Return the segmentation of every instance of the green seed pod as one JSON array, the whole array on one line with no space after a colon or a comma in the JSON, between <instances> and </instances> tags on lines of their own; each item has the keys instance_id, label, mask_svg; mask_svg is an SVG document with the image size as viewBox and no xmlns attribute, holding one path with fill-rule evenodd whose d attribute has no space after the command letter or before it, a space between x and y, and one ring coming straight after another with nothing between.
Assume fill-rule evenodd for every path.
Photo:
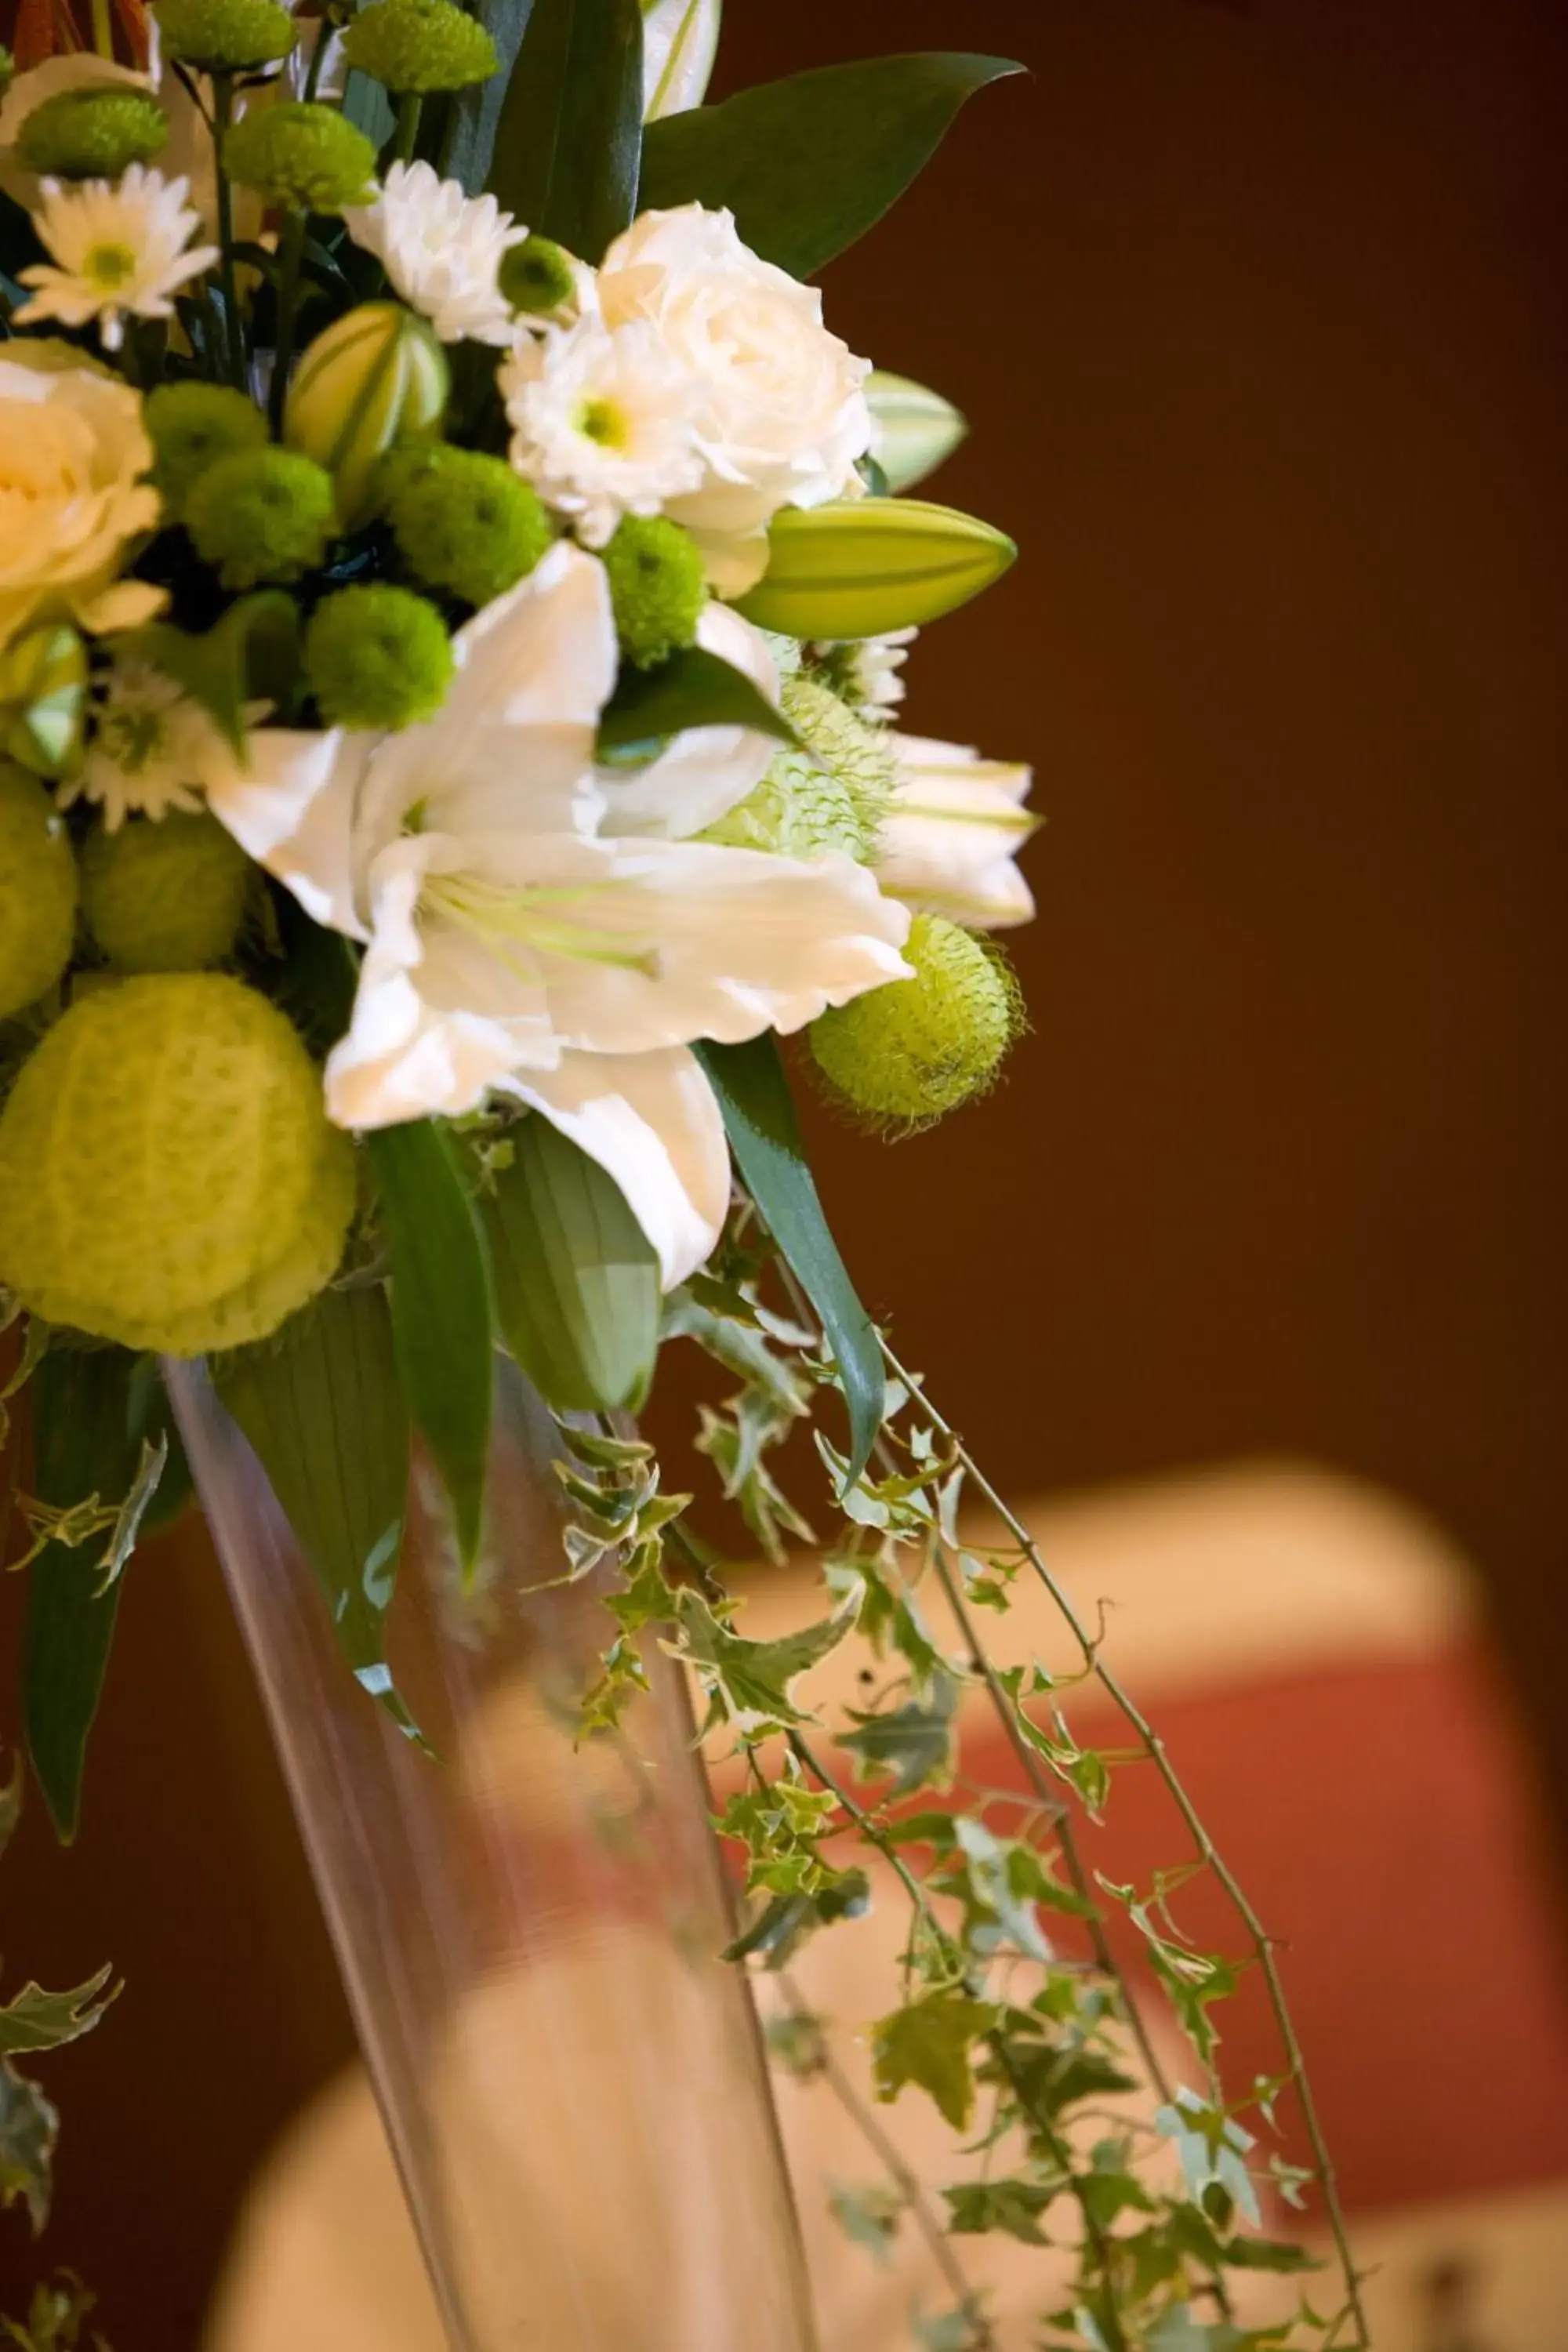
<instances>
[{"instance_id":1,"label":"green seed pod","mask_svg":"<svg viewBox=\"0 0 1568 2352\"><path fill-rule=\"evenodd\" d=\"M904 492L936 470L965 438L968 428L963 415L943 396L910 379L875 370L867 380L866 392L874 424L872 452L892 493Z\"/></svg>"},{"instance_id":2,"label":"green seed pod","mask_svg":"<svg viewBox=\"0 0 1568 2352\"><path fill-rule=\"evenodd\" d=\"M0 1019L7 1018L34 1002L60 978L71 953L78 898L78 869L66 826L40 783L16 767L0 764Z\"/></svg>"},{"instance_id":3,"label":"green seed pod","mask_svg":"<svg viewBox=\"0 0 1568 2352\"><path fill-rule=\"evenodd\" d=\"M320 1074L288 1020L259 993L224 975L203 972L129 977L73 1002L22 1067L0 1118L0 1277L34 1314L136 1349L188 1356L263 1339L323 1286L337 1267L355 1202L354 1158L348 1137L326 1120Z\"/></svg>"},{"instance_id":4,"label":"green seed pod","mask_svg":"<svg viewBox=\"0 0 1568 2352\"><path fill-rule=\"evenodd\" d=\"M37 774L53 779L65 776L74 769L80 755L88 702L88 659L82 638L75 628L64 622L43 622L22 634L0 656L0 751Z\"/></svg>"},{"instance_id":5,"label":"green seed pod","mask_svg":"<svg viewBox=\"0 0 1568 2352\"><path fill-rule=\"evenodd\" d=\"M855 640L930 622L966 603L1002 575L1016 558L1016 544L994 527L954 509L913 499L867 498L805 510L787 509L776 516L769 532L770 558L765 576L737 605L756 625L805 640Z\"/></svg>"},{"instance_id":6,"label":"green seed pod","mask_svg":"<svg viewBox=\"0 0 1568 2352\"><path fill-rule=\"evenodd\" d=\"M912 980L890 982L821 1015L806 1032L811 1053L831 1090L841 1101L879 1127L908 1132L925 1125L989 1087L1021 1023L1019 995L1011 970L997 950L939 916L917 915L902 953L916 975Z\"/></svg>"},{"instance_id":7,"label":"green seed pod","mask_svg":"<svg viewBox=\"0 0 1568 2352\"><path fill-rule=\"evenodd\" d=\"M540 1114L531 1114L512 1131L513 1157L482 1202L500 1329L513 1358L554 1412L637 1409L647 1396L658 1351L661 1301L659 1262L620 1190L608 1174Z\"/></svg>"},{"instance_id":8,"label":"green seed pod","mask_svg":"<svg viewBox=\"0 0 1568 2352\"><path fill-rule=\"evenodd\" d=\"M126 972L195 971L221 961L234 946L245 908L249 861L224 827L209 814L175 812L156 822L135 818L112 834L101 826L89 837L81 861L82 911L90 937L110 963Z\"/></svg>"},{"instance_id":9,"label":"green seed pod","mask_svg":"<svg viewBox=\"0 0 1568 2352\"><path fill-rule=\"evenodd\" d=\"M283 437L290 446L310 456L334 477L343 527L353 529L374 512L378 499L377 465L395 441L437 436L450 384L443 347L425 320L397 302L381 301L358 306L318 336L300 356L285 404Z\"/></svg>"}]
</instances>

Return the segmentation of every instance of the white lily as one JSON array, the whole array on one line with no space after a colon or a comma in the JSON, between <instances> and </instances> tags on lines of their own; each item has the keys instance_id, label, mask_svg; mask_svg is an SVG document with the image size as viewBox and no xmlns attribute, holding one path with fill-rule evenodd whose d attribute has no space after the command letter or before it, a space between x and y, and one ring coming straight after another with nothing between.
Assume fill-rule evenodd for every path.
<instances>
[{"instance_id":1,"label":"white lily","mask_svg":"<svg viewBox=\"0 0 1568 2352\"><path fill-rule=\"evenodd\" d=\"M1035 913L1033 898L1014 860L1038 824L1022 805L1031 782L1028 766L982 760L974 749L894 733L889 738L898 766L892 802L879 837L876 871L882 888L914 907L973 928L1007 928L1027 922Z\"/></svg>"},{"instance_id":2,"label":"white lily","mask_svg":"<svg viewBox=\"0 0 1568 2352\"><path fill-rule=\"evenodd\" d=\"M605 805L600 829L606 835L654 835L685 839L717 823L760 784L781 746L774 738L740 725L693 728L676 736L657 758L637 768L602 767L598 774ZM704 609L697 627L697 645L746 675L776 708L780 699L779 668L763 634L731 608L713 600Z\"/></svg>"},{"instance_id":3,"label":"white lily","mask_svg":"<svg viewBox=\"0 0 1568 2352\"><path fill-rule=\"evenodd\" d=\"M615 1177L659 1254L667 1285L682 1280L712 1249L728 1200L728 1162L717 1106L689 1045L700 1038L736 1043L769 1028L787 1031L908 970L900 954L909 914L847 857L797 861L668 836L650 803L638 835L604 834L606 792L593 765L597 717L615 683L616 641L603 566L564 541L522 582L458 633L455 682L433 721L390 735L261 730L252 734L250 774L209 791L210 804L239 841L320 919L367 942L351 1027L328 1058L328 1109L338 1123L358 1129L475 1109L492 1090L510 1092L550 1118ZM679 826L689 797L678 767L668 781L670 818Z\"/></svg>"},{"instance_id":4,"label":"white lily","mask_svg":"<svg viewBox=\"0 0 1568 2352\"><path fill-rule=\"evenodd\" d=\"M644 115L649 121L700 105L711 73L720 34L722 0L643 0Z\"/></svg>"}]
</instances>

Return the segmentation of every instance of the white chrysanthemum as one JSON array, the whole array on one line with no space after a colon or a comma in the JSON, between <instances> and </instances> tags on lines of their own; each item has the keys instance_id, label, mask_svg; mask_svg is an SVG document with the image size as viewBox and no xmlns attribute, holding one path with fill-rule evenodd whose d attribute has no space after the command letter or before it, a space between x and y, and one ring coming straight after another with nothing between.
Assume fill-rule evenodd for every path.
<instances>
[{"instance_id":1,"label":"white chrysanthemum","mask_svg":"<svg viewBox=\"0 0 1568 2352\"><path fill-rule=\"evenodd\" d=\"M694 438L694 418L702 390L653 327L641 323L612 330L590 316L567 331L554 331L541 339L521 332L498 376L514 432L510 453L513 468L533 483L547 504L574 520L578 537L589 547L604 546L625 514L652 516L702 480L706 467Z\"/></svg>"},{"instance_id":2,"label":"white chrysanthemum","mask_svg":"<svg viewBox=\"0 0 1568 2352\"><path fill-rule=\"evenodd\" d=\"M863 386L870 367L823 325L821 295L760 257L742 241L731 213L692 205L645 213L611 246L598 272L597 293L602 317L612 329L640 320L655 326L666 349L703 386L696 426L703 469L695 490L669 503L668 511L703 547L711 583L721 595L735 598L760 579L767 562L767 524L784 506L812 508L858 490L857 459L870 446L874 425Z\"/></svg>"},{"instance_id":3,"label":"white chrysanthemum","mask_svg":"<svg viewBox=\"0 0 1568 2352\"><path fill-rule=\"evenodd\" d=\"M527 234L489 194L470 199L457 180L441 180L428 162L395 163L387 172L375 204L348 210L343 216L353 240L379 257L397 295L428 320L442 342L471 341L504 349L512 340L511 310L499 290L498 273L503 253L526 238Z\"/></svg>"},{"instance_id":4,"label":"white chrysanthemum","mask_svg":"<svg viewBox=\"0 0 1568 2352\"><path fill-rule=\"evenodd\" d=\"M101 807L108 830L113 833L132 813L157 820L173 811L197 811L206 786L231 778L237 772L237 759L205 711L165 675L142 662L126 661L111 671L81 770L59 793L62 805L81 797Z\"/></svg>"},{"instance_id":5,"label":"white chrysanthemum","mask_svg":"<svg viewBox=\"0 0 1568 2352\"><path fill-rule=\"evenodd\" d=\"M133 163L116 184L96 180L68 187L50 178L40 183L42 201L33 223L54 264L37 264L19 272L21 283L37 289L16 315L18 324L35 325L52 319L75 329L97 320L100 341L111 352L121 345L126 316L154 320L172 316L174 293L219 258L216 247L190 247L190 238L202 226L198 213L188 205L189 184L184 177L166 182L159 172Z\"/></svg>"}]
</instances>

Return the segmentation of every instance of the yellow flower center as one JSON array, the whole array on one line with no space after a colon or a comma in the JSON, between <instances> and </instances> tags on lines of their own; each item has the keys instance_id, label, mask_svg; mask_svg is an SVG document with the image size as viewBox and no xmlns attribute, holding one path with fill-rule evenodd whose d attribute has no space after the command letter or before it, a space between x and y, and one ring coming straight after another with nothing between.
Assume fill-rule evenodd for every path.
<instances>
[{"instance_id":1,"label":"yellow flower center","mask_svg":"<svg viewBox=\"0 0 1568 2352\"><path fill-rule=\"evenodd\" d=\"M134 249L124 242L111 242L96 244L89 249L84 258L82 274L98 289L106 292L116 292L133 277L138 263Z\"/></svg>"},{"instance_id":2,"label":"yellow flower center","mask_svg":"<svg viewBox=\"0 0 1568 2352\"><path fill-rule=\"evenodd\" d=\"M579 410L575 420L576 429L584 438L609 449L625 450L630 439L628 423L624 411L614 403L603 398L595 397L585 400Z\"/></svg>"}]
</instances>

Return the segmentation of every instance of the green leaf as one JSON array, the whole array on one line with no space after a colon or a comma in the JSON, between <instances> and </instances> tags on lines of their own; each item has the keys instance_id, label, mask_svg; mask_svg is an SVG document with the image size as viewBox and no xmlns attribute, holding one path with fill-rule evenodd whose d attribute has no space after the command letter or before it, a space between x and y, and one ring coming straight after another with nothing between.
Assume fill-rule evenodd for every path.
<instances>
[{"instance_id":1,"label":"green leaf","mask_svg":"<svg viewBox=\"0 0 1568 2352\"><path fill-rule=\"evenodd\" d=\"M279 588L259 590L238 599L210 629L198 635L157 620L116 640L122 653L143 660L174 680L186 695L202 705L234 748L244 748L246 700L254 697L285 706L290 698L299 664L300 613L294 599Z\"/></svg>"},{"instance_id":2,"label":"green leaf","mask_svg":"<svg viewBox=\"0 0 1568 2352\"><path fill-rule=\"evenodd\" d=\"M902 2190L879 2183L855 2189L837 2183L828 2185L828 2203L834 2216L851 2241L868 2250L879 2263L886 2263L894 2249L900 2224L908 2201Z\"/></svg>"},{"instance_id":3,"label":"green leaf","mask_svg":"<svg viewBox=\"0 0 1568 2352\"><path fill-rule=\"evenodd\" d=\"M943 1672L935 1675L929 1702L910 1699L893 1709L874 1715L849 1710L857 1729L837 1735L835 1743L857 1755L859 1777L869 1780L885 1773L893 1775L892 1797L903 1796L924 1785L944 1785L951 1776L952 1728L958 1696L958 1682Z\"/></svg>"},{"instance_id":4,"label":"green leaf","mask_svg":"<svg viewBox=\"0 0 1568 2352\"><path fill-rule=\"evenodd\" d=\"M18 1756L14 1761L8 1780L0 1790L0 1855L3 1855L14 1834L20 1816L23 1794L24 1780L21 1759Z\"/></svg>"},{"instance_id":5,"label":"green leaf","mask_svg":"<svg viewBox=\"0 0 1568 2352\"><path fill-rule=\"evenodd\" d=\"M468 87L447 100L445 135L439 166L443 175L458 179L468 194L476 195L485 188L492 161L497 131L519 50L535 0L483 0L474 10L496 45L500 69L486 80ZM384 144L384 133L374 143Z\"/></svg>"},{"instance_id":6,"label":"green leaf","mask_svg":"<svg viewBox=\"0 0 1568 2352\"><path fill-rule=\"evenodd\" d=\"M447 1136L431 1120L374 1130L365 1142L383 1210L391 1270L391 1301L397 1366L412 1417L430 1447L451 1499L459 1555L471 1567L480 1541L493 1383L489 1283L481 1235Z\"/></svg>"},{"instance_id":7,"label":"green leaf","mask_svg":"<svg viewBox=\"0 0 1568 2352\"><path fill-rule=\"evenodd\" d=\"M534 1113L511 1132L513 1160L493 1176L493 1190L480 1200L480 1214L489 1243L499 1328L516 1362L555 1412L637 1410L646 1399L658 1354L662 1301L658 1259L615 1181L545 1118Z\"/></svg>"},{"instance_id":8,"label":"green leaf","mask_svg":"<svg viewBox=\"0 0 1568 2352\"><path fill-rule=\"evenodd\" d=\"M964 101L984 85L1024 69L1009 59L959 53L924 52L819 68L741 92L721 105L694 110L649 125L645 144L641 201L645 208L676 207L693 201L733 210L741 236L755 250L797 278L806 278L852 244L885 213L929 161Z\"/></svg>"},{"instance_id":9,"label":"green leaf","mask_svg":"<svg viewBox=\"0 0 1568 2352\"><path fill-rule=\"evenodd\" d=\"M386 1652L386 1617L393 1598L405 1516L409 1459L408 1419L395 1359L391 1315L378 1287L327 1291L286 1324L277 1339L216 1361L212 1369L218 1394L255 1452L325 1598L336 1638L349 1668L407 1737L419 1738L418 1727L393 1682Z\"/></svg>"},{"instance_id":10,"label":"green leaf","mask_svg":"<svg viewBox=\"0 0 1568 2352\"><path fill-rule=\"evenodd\" d=\"M794 728L746 675L705 648L695 646L678 652L652 671L625 670L601 718L596 746L601 755L647 748L650 756L666 739L689 728L739 725L793 746L799 742Z\"/></svg>"},{"instance_id":11,"label":"green leaf","mask_svg":"<svg viewBox=\"0 0 1568 2352\"><path fill-rule=\"evenodd\" d=\"M89 1980L66 1992L48 1992L31 1980L8 2002L0 2005L0 2057L51 2050L76 2041L94 2029L121 1988L111 1983L112 1969L106 1964Z\"/></svg>"},{"instance_id":12,"label":"green leaf","mask_svg":"<svg viewBox=\"0 0 1568 2352\"><path fill-rule=\"evenodd\" d=\"M26 2201L35 2236L42 2231L47 2220L52 2190L51 2161L58 2130L58 2112L38 2088L6 2062L0 2059L0 2207L9 2207L20 2198Z\"/></svg>"},{"instance_id":13,"label":"green leaf","mask_svg":"<svg viewBox=\"0 0 1568 2352\"><path fill-rule=\"evenodd\" d=\"M689 1586L677 1594L676 1613L684 1638L679 1654L696 1666L705 1685L722 1699L727 1712L739 1717L763 1718L789 1726L814 1720L795 1706L789 1692L794 1681L838 1645L853 1627L858 1609L853 1601L828 1618L777 1640L755 1643L734 1634L717 1618L700 1594Z\"/></svg>"},{"instance_id":14,"label":"green leaf","mask_svg":"<svg viewBox=\"0 0 1568 2352\"><path fill-rule=\"evenodd\" d=\"M500 116L488 184L501 205L535 233L552 238L586 261L596 262L637 212L642 136L642 14L638 0L534 0Z\"/></svg>"},{"instance_id":15,"label":"green leaf","mask_svg":"<svg viewBox=\"0 0 1568 2352\"><path fill-rule=\"evenodd\" d=\"M79 1825L86 1746L100 1696L119 1607L120 1581L103 1589L100 1564L85 1550L51 1538L30 1567L24 1647L24 1717L29 1757L57 1832L64 1843L73 1841ZM130 1398L136 1360L122 1349L57 1349L46 1355L35 1372L35 1486L40 1501L63 1509L94 1494L110 1503L126 1496L135 1476L140 1446L130 1433Z\"/></svg>"},{"instance_id":16,"label":"green leaf","mask_svg":"<svg viewBox=\"0 0 1568 2352\"><path fill-rule=\"evenodd\" d=\"M695 1048L719 1098L732 1152L744 1182L775 1242L822 1321L825 1335L837 1364L848 1413L850 1436L845 1488L855 1486L868 1460L881 1423L885 1390L880 1343L876 1329L856 1294L828 1227L805 1155L776 1037L766 1034L742 1045L700 1044Z\"/></svg>"},{"instance_id":17,"label":"green leaf","mask_svg":"<svg viewBox=\"0 0 1568 2352\"><path fill-rule=\"evenodd\" d=\"M1237 2236L1224 2245L1222 2259L1226 2266L1282 2273L1299 2273L1324 2267L1322 2261L1302 2247L1288 2242L1252 2237Z\"/></svg>"},{"instance_id":18,"label":"green leaf","mask_svg":"<svg viewBox=\"0 0 1568 2352\"><path fill-rule=\"evenodd\" d=\"M1048 2242L1039 2225L1039 2218L1068 2185L1062 2180L1041 2182L1021 2178L1003 2178L962 2184L941 2191L949 2207L948 2227L952 2235L1000 2232L1028 2245L1042 2246Z\"/></svg>"},{"instance_id":19,"label":"green leaf","mask_svg":"<svg viewBox=\"0 0 1568 2352\"><path fill-rule=\"evenodd\" d=\"M381 84L357 68L351 68L344 80L342 111L348 121L360 130L378 150L384 144L395 127L396 116L392 103Z\"/></svg>"},{"instance_id":20,"label":"green leaf","mask_svg":"<svg viewBox=\"0 0 1568 2352\"><path fill-rule=\"evenodd\" d=\"M866 499L780 511L770 527L768 569L760 583L737 602L737 609L756 625L803 639L856 640L931 622L967 603L1001 577L1016 559L1016 545L996 528L954 509L910 499Z\"/></svg>"},{"instance_id":21,"label":"green leaf","mask_svg":"<svg viewBox=\"0 0 1568 2352\"><path fill-rule=\"evenodd\" d=\"M942 1990L925 1995L879 2021L871 2031L876 2096L889 2102L910 2083L924 2090L954 2130L966 2129L972 2115L974 2091L971 2053L975 2040L990 2032L997 2020L994 2006L957 1990Z\"/></svg>"}]
</instances>

